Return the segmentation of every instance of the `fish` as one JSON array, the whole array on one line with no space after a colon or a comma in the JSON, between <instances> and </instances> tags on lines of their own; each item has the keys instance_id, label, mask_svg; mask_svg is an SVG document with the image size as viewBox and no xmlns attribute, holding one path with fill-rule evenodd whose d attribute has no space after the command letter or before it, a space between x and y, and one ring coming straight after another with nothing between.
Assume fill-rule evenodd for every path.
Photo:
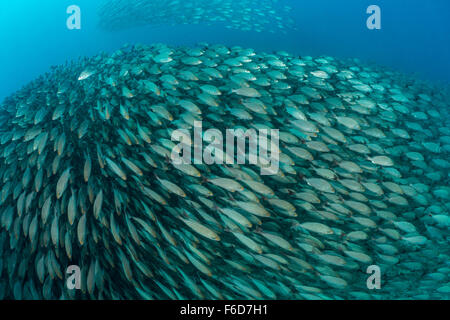
<instances>
[{"instance_id":1,"label":"fish","mask_svg":"<svg viewBox=\"0 0 450 320\"><path fill-rule=\"evenodd\" d=\"M82 81L87 79L96 73L96 71L92 69L88 68L83 71L82 71L78 77L78 81Z\"/></svg>"},{"instance_id":2,"label":"fish","mask_svg":"<svg viewBox=\"0 0 450 320\"><path fill-rule=\"evenodd\" d=\"M58 66L0 102L0 298L9 299L312 299L440 299L448 297L450 198L450 117L448 92L439 86L380 66L328 56L301 56L287 52L266 53L250 48L203 43L188 47L159 44L129 44L109 54L103 53ZM287 30L289 23L274 2L262 0L254 13L242 9L254 1L197 0L198 6L188 6L186 1L136 1L134 8L126 1L112 0L100 10L100 26L109 31L145 24L223 23L228 28L260 32ZM173 163L171 153L178 146L171 136L177 130L183 130L181 144L189 145L197 138L190 134L198 120L205 129L279 129L279 143L266 144L260 150L280 153L278 170L269 176L261 174L262 163L237 162L238 155L215 149L214 153L223 163ZM67 267L77 263L82 271L82 291L70 291L62 279ZM379 265L382 275L382 290L366 290L368 266ZM256 152L239 147L247 159Z\"/></svg>"},{"instance_id":3,"label":"fish","mask_svg":"<svg viewBox=\"0 0 450 320\"><path fill-rule=\"evenodd\" d=\"M251 31L256 32L285 33L289 30L296 30L297 26L291 14L292 10L291 6L268 0L257 1L253 0L244 0L237 3L230 0L214 0L210 1L200 0L194 0L189 2L164 0L159 2L143 0L131 4L122 0L109 0L102 5L99 11L99 24L102 29L110 32L142 25L156 26L161 24L170 25L194 25L198 24L211 25L223 23L225 28L247 32ZM182 60L184 65L195 66L202 62L197 58L203 55L202 50L190 50L189 54ZM158 63L167 64L173 61L170 52L162 51L152 57L152 60ZM270 64L275 67L282 67L284 62L274 59ZM322 71L318 71L317 75L323 78Z\"/></svg>"}]
</instances>

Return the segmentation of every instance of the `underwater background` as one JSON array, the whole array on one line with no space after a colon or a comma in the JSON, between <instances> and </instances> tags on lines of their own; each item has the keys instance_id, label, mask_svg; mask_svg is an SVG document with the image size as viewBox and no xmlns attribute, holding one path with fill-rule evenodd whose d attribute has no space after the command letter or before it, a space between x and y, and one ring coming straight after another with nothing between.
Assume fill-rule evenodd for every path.
<instances>
[{"instance_id":1,"label":"underwater background","mask_svg":"<svg viewBox=\"0 0 450 320\"><path fill-rule=\"evenodd\" d=\"M450 299L450 108L450 46L449 1L277 0L166 0L107 0L31 1L0 2L0 299ZM280 154L276 175L262 175L263 163L215 165L171 163L175 131L191 143L190 129L203 120L205 129L251 128L279 131L279 145L272 142L258 150ZM381 30L370 30L366 23L369 5L381 7ZM73 4L81 9L81 30L69 30L67 8ZM69 265L81 267L81 288L70 287L66 270ZM216 149L214 157L228 157Z\"/></svg>"},{"instance_id":2,"label":"underwater background","mask_svg":"<svg viewBox=\"0 0 450 320\"><path fill-rule=\"evenodd\" d=\"M121 47L125 43L137 43L150 44L159 42L174 45L192 45L200 42L217 43L246 46L269 52L283 50L298 54L318 56L324 54L338 57L355 58L380 64L411 74L415 73L426 79L448 83L450 75L450 48L448 15L450 4L447 0L422 1L418 0L404 1L397 0L393 1L384 0L376 1L355 0L335 1L331 0L301 1L287 0L279 2L293 7L291 14L299 31L290 31L286 34L277 33L273 34L229 30L220 25L212 25L207 27L187 25L179 26L146 26L117 31L113 33L98 29L98 10L104 2L98 0L58 1L51 0L35 1L18 0L13 2L1 2L0 7L0 41L2 48L0 54L1 78L0 99L20 88L22 85L48 70L50 66L57 65L82 56L89 56L102 51L110 52ZM382 10L382 30L368 30L365 23L369 15L366 12L367 7L373 4L379 5ZM66 26L67 15L66 11L67 7L74 4L80 6L82 15L82 30L68 30Z\"/></svg>"}]
</instances>

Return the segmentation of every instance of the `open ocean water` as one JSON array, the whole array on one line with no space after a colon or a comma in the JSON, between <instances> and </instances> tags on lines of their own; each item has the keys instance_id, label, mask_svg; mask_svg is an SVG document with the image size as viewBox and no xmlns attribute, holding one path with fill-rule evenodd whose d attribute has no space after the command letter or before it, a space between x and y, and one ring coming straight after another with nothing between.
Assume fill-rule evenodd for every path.
<instances>
[{"instance_id":1,"label":"open ocean water","mask_svg":"<svg viewBox=\"0 0 450 320\"><path fill-rule=\"evenodd\" d=\"M286 34L271 34L233 31L214 25L207 28L200 26L150 26L125 30L114 33L106 32L98 29L98 8L102 6L102 1L58 1L46 0L38 2L20 1L1 4L1 11L2 75L0 96L4 97L18 89L24 84L45 72L53 65L61 64L68 60L95 54L101 51L111 52L126 43L142 43L147 44L162 42L174 45L192 45L199 42L222 43L228 45L240 45L268 51L286 50L299 54L320 55L325 54L339 57L358 58L394 68L405 73L418 74L429 80L449 82L450 69L449 56L450 52L449 29L445 14L450 7L446 0L424 1L380 1L376 3L382 8L382 30L367 30L366 21L369 16L366 12L367 7L373 3L369 1L347 0L343 2L331 1L281 1L293 7L292 16L299 31ZM82 10L82 30L68 30L66 24L67 17L66 10L72 4L79 5Z\"/></svg>"},{"instance_id":2,"label":"open ocean water","mask_svg":"<svg viewBox=\"0 0 450 320\"><path fill-rule=\"evenodd\" d=\"M450 299L450 184L450 34L449 1L277 0L162 0L28 1L0 2L0 299L368 299Z\"/></svg>"}]
</instances>

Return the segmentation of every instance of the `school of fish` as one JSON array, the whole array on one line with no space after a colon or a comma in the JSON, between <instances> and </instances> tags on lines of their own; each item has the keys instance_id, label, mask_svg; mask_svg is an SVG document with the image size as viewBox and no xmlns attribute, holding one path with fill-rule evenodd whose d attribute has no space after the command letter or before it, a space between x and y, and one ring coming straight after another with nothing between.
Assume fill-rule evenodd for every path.
<instances>
[{"instance_id":1,"label":"school of fish","mask_svg":"<svg viewBox=\"0 0 450 320\"><path fill-rule=\"evenodd\" d=\"M291 15L292 7L283 4L283 0L243 0L239 1L227 0L192 0L188 1L178 0L141 0L137 1L121 0L106 0L99 9L99 25L102 29L113 31L145 25L157 26L166 25L222 25L228 29L244 31L279 33L285 33L290 30L296 30L295 23Z\"/></svg>"},{"instance_id":2,"label":"school of fish","mask_svg":"<svg viewBox=\"0 0 450 320\"><path fill-rule=\"evenodd\" d=\"M356 60L341 60L331 57L296 56L286 52L262 53L246 48L203 44L187 47L128 45L110 55L105 53L58 66L4 100L0 108L0 298L7 299L387 299L404 298L427 299L449 298L450 244L450 170L450 95L447 89L372 65L365 65ZM192 129L194 121L201 121L206 128L279 129L280 170L275 175L261 175L257 164L237 165L174 165L169 158L176 143L170 137L175 129ZM68 290L66 269L72 264L81 267L81 290ZM373 264L381 268L381 289L368 290L366 269Z\"/></svg>"}]
</instances>

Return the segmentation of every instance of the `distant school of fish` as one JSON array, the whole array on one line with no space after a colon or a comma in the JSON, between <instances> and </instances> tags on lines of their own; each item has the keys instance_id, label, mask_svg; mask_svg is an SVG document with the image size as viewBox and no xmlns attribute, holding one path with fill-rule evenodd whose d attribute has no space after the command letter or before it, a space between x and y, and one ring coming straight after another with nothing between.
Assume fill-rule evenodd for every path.
<instances>
[{"instance_id":1,"label":"distant school of fish","mask_svg":"<svg viewBox=\"0 0 450 320\"><path fill-rule=\"evenodd\" d=\"M284 5L282 0L243 0L239 1L229 0L191 0L187 1L181 0L140 0L136 1L122 0L106 0L99 10L99 24L101 28L111 31L145 25L155 26L170 25L216 25L221 24L228 29L243 31L278 33L285 33L290 30L296 30L294 21L290 14L292 9L289 5Z\"/></svg>"},{"instance_id":2,"label":"distant school of fish","mask_svg":"<svg viewBox=\"0 0 450 320\"><path fill-rule=\"evenodd\" d=\"M9 97L0 106L0 298L17 299L361 299L407 298L427 299L449 297L450 245L450 186L450 96L447 90L378 67L330 57L295 56L286 52L262 53L246 48L203 44L190 48L174 48L162 44L149 46L137 45L58 66ZM173 165L169 156L175 144L170 137L175 129L192 129L194 121L201 121L206 128L280 129L280 169L276 175L260 176L258 164L232 165ZM82 269L82 290L68 290L65 284L66 267L76 264ZM382 268L382 289L368 291L366 268L374 264Z\"/></svg>"}]
</instances>

